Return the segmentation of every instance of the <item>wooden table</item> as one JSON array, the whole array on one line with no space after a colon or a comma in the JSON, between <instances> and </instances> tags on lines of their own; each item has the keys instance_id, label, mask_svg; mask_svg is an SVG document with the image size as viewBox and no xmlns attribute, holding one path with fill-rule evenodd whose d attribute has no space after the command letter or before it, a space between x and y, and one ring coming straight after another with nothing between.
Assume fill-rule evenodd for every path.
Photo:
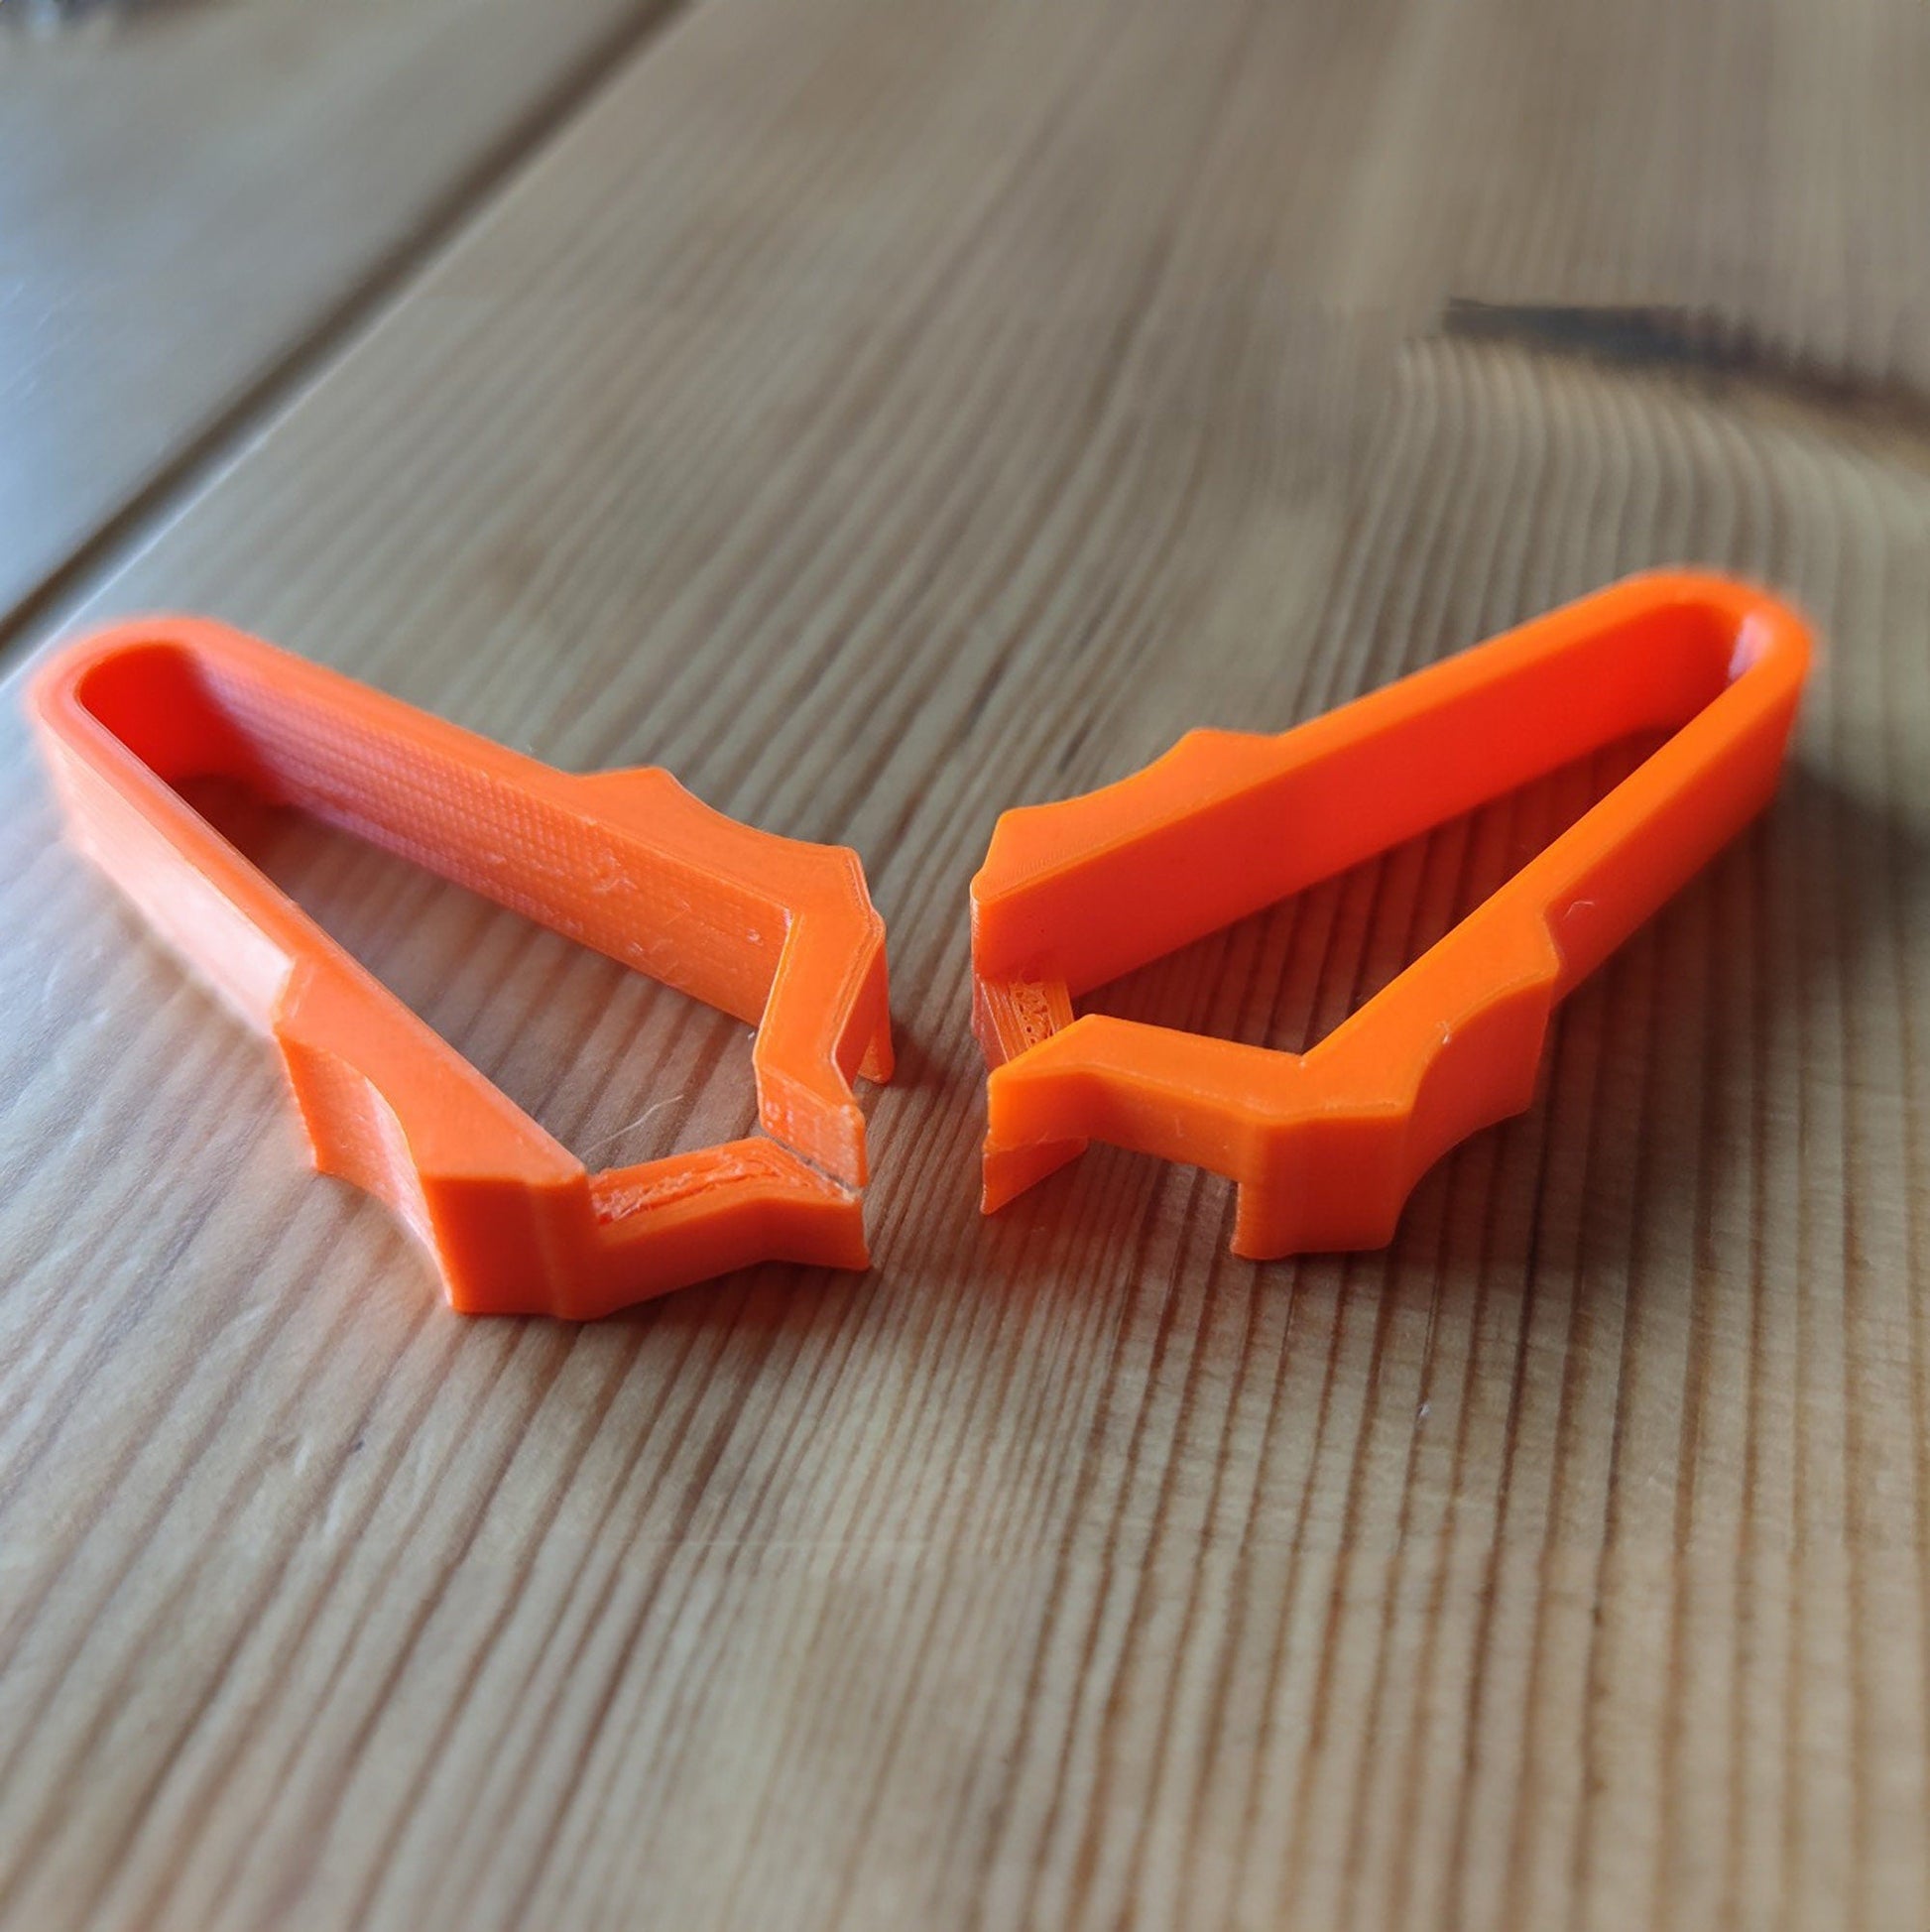
<instances>
[{"instance_id":1,"label":"wooden table","mask_svg":"<svg viewBox=\"0 0 1930 1932\"><path fill-rule=\"evenodd\" d=\"M1930 15L1912 0L1307 0L1291 5L905 0L580 0L537 10L486 0L184 0L54 39L0 32L1 589L10 677L0 732L0 1921L10 1927L681 1926L1921 1927L1930 1922ZM593 1327L456 1320L384 1211L308 1171L272 1062L61 845L15 700L51 634L155 605L207 610L564 767L662 762L726 811L861 851L889 925L902 1076L873 1101L872 1272L759 1268ZM1778 805L1564 1009L1536 1108L1437 1168L1385 1255L1236 1263L1221 1183L1101 1149L991 1222L974 1211L981 1073L967 1027L966 885L998 810L1123 775L1194 724L1282 726L1628 569L1680 558L1750 572L1802 600L1829 639ZM595 1165L705 1143L750 1121L746 1030L332 832L255 817L234 835L439 1029ZM1134 979L1114 1008L1282 1045L1317 1036L1587 800L1591 773L1549 782Z\"/></svg>"}]
</instances>

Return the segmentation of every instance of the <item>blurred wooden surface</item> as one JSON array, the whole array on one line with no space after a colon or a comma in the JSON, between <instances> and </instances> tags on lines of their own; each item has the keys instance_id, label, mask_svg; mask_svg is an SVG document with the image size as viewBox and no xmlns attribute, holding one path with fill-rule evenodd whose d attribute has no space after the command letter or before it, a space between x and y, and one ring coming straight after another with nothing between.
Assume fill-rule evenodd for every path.
<instances>
[{"instance_id":1,"label":"blurred wooden surface","mask_svg":"<svg viewBox=\"0 0 1930 1932\"><path fill-rule=\"evenodd\" d=\"M874 1098L873 1271L756 1270L592 1328L455 1321L381 1209L307 1173L272 1065L61 845L9 689L1 730L0 1921L10 1926L1101 1926L1922 1928L1930 1912L1930 440L1925 12L1911 0L1822 4L982 5L949 0L697 0L550 129L462 224L13 640L15 679L45 631L156 604L207 609L563 766L663 762L725 810L861 850L890 928L903 1074ZM1737 567L1799 597L1829 639L1779 804L1564 1009L1539 1104L1430 1175L1387 1254L1254 1267L1231 1260L1219 1183L1101 1150L990 1223L974 1213L979 1065L967 1031L965 885L999 807L1102 783L1200 723L1281 726L1622 572L1672 558ZM234 835L516 1097L598 1165L703 1142L749 1119L745 1031L339 837L255 816ZM1567 775L1142 976L1110 997L1180 1023L1290 1044L1334 1021L1588 797L1602 771Z\"/></svg>"},{"instance_id":2,"label":"blurred wooden surface","mask_svg":"<svg viewBox=\"0 0 1930 1932\"><path fill-rule=\"evenodd\" d=\"M569 110L663 10L658 0L167 0L75 10L77 25L56 33L11 21L33 0L0 0L0 623L57 581L84 569L103 542L162 513L194 461L230 439L274 393L301 380L308 356L355 325L422 252L488 194L533 139Z\"/></svg>"}]
</instances>

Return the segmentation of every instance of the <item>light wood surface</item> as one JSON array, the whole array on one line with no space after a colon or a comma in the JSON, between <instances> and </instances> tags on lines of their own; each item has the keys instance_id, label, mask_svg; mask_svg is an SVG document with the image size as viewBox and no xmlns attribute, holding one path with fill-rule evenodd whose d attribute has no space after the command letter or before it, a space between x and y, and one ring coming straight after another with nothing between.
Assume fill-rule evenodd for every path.
<instances>
[{"instance_id":1,"label":"light wood surface","mask_svg":"<svg viewBox=\"0 0 1930 1932\"><path fill-rule=\"evenodd\" d=\"M60 617L174 604L232 620L565 767L663 762L711 802L780 831L855 844L889 922L902 1074L873 1100L875 1269L860 1278L766 1268L588 1329L448 1317L417 1253L374 1204L307 1174L271 1063L61 846L11 698L0 721L0 1918L10 1926L1921 1927L1930 1915L1930 463L1915 389L1930 345L1919 100L1930 23L1916 6L1300 6L698 0L530 155L497 196ZM1627 570L1668 559L1740 568L1801 599L1829 640L1777 807L1564 1008L1536 1109L1444 1161L1384 1256L1239 1264L1219 1182L1100 1149L991 1222L975 1214L980 1068L967 1029L966 885L998 809L1124 774L1194 723L1279 727ZM750 1120L746 1031L340 837L210 800L238 839L509 1091L599 1165L712 1139ZM1290 1046L1334 1022L1610 780L1606 761L1500 805L1114 989L1118 1008Z\"/></svg>"},{"instance_id":2,"label":"light wood surface","mask_svg":"<svg viewBox=\"0 0 1930 1932\"><path fill-rule=\"evenodd\" d=\"M347 331L422 250L460 219L543 127L569 107L662 14L662 0L149 0L138 8L93 8L71 31L44 32L11 22L20 0L0 13L0 623L178 488L209 446L300 374L316 343Z\"/></svg>"}]
</instances>

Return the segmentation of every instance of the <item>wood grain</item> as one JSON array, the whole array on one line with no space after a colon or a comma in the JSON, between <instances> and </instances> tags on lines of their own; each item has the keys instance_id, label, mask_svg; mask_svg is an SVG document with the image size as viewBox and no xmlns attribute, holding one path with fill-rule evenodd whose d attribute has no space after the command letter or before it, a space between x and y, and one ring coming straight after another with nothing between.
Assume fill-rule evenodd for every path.
<instances>
[{"instance_id":1,"label":"wood grain","mask_svg":"<svg viewBox=\"0 0 1930 1932\"><path fill-rule=\"evenodd\" d=\"M380 1209L305 1172L270 1065L61 847L11 706L0 730L0 870L13 918L0 958L0 1913L14 1925L1919 1926L1930 1912L1930 448L1905 419L1837 404L1811 380L1907 381L1832 349L1816 257L1757 249L1726 287L1763 332L1751 356L1614 355L1534 307L1703 302L1669 254L1600 281L1563 209L1615 200L1631 236L1670 231L1664 178L1626 182L1555 113L1487 131L1508 166L1473 221L1452 131L1513 17L1495 8L705 3L617 78L81 610L203 607L565 766L665 762L708 800L782 831L856 844L889 921L904 1072L874 1099L873 1271L755 1270L592 1328L453 1321ZM1238 1264L1219 1182L1101 1149L989 1223L975 1215L978 1067L967 1029L965 885L998 809L1123 774L1192 723L1281 726L1634 566L1679 558L1741 568L1796 594L1830 639L1778 806L1565 1008L1537 1108L1445 1160L1383 1256ZM223 802L236 836L545 1124L600 1160L697 1144L747 1118L743 1031L374 853ZM1110 992L1131 1010L1288 1044L1331 1024L1615 775L1607 760L1493 807ZM1606 123L1628 78L1578 25L1534 58ZM1512 210L1520 272L1464 271ZM1459 297L1509 311L1477 336L1429 326ZM1890 288L1923 272L1925 233L1895 228Z\"/></svg>"},{"instance_id":2,"label":"wood grain","mask_svg":"<svg viewBox=\"0 0 1930 1932\"><path fill-rule=\"evenodd\" d=\"M1921 238L1930 207L1930 126L1917 108L1930 84L1930 15L1888 0L1788 0L1683 8L1655 0L1611 9L1496 0L1473 9L1427 9L1432 60L1413 66L1436 106L1417 136L1448 170L1444 231L1452 294L1483 301L1613 308L1655 303L1785 380L1856 381L1916 393L1930 387L1930 265Z\"/></svg>"},{"instance_id":3,"label":"wood grain","mask_svg":"<svg viewBox=\"0 0 1930 1932\"><path fill-rule=\"evenodd\" d=\"M539 10L494 0L176 0L135 13L95 12L63 32L32 32L0 14L0 632L54 575L65 574L217 445L264 396L297 379L314 340L342 332L427 242L448 228L541 129L637 41L663 9L656 0L551 0Z\"/></svg>"}]
</instances>

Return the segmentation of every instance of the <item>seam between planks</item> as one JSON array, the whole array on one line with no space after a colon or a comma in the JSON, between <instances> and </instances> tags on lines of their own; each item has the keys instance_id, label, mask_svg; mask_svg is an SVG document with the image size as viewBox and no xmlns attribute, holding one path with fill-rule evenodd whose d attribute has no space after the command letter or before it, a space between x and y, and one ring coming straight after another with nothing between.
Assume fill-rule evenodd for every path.
<instances>
[{"instance_id":1,"label":"seam between planks","mask_svg":"<svg viewBox=\"0 0 1930 1932\"><path fill-rule=\"evenodd\" d=\"M568 67L557 82L518 113L429 204L417 223L350 281L347 290L223 403L27 592L0 612L0 674L10 670L53 614L116 572L247 440L251 432L343 353L402 299L424 272L495 202L503 190L647 50L660 31L686 9L691 0L638 0Z\"/></svg>"}]
</instances>

